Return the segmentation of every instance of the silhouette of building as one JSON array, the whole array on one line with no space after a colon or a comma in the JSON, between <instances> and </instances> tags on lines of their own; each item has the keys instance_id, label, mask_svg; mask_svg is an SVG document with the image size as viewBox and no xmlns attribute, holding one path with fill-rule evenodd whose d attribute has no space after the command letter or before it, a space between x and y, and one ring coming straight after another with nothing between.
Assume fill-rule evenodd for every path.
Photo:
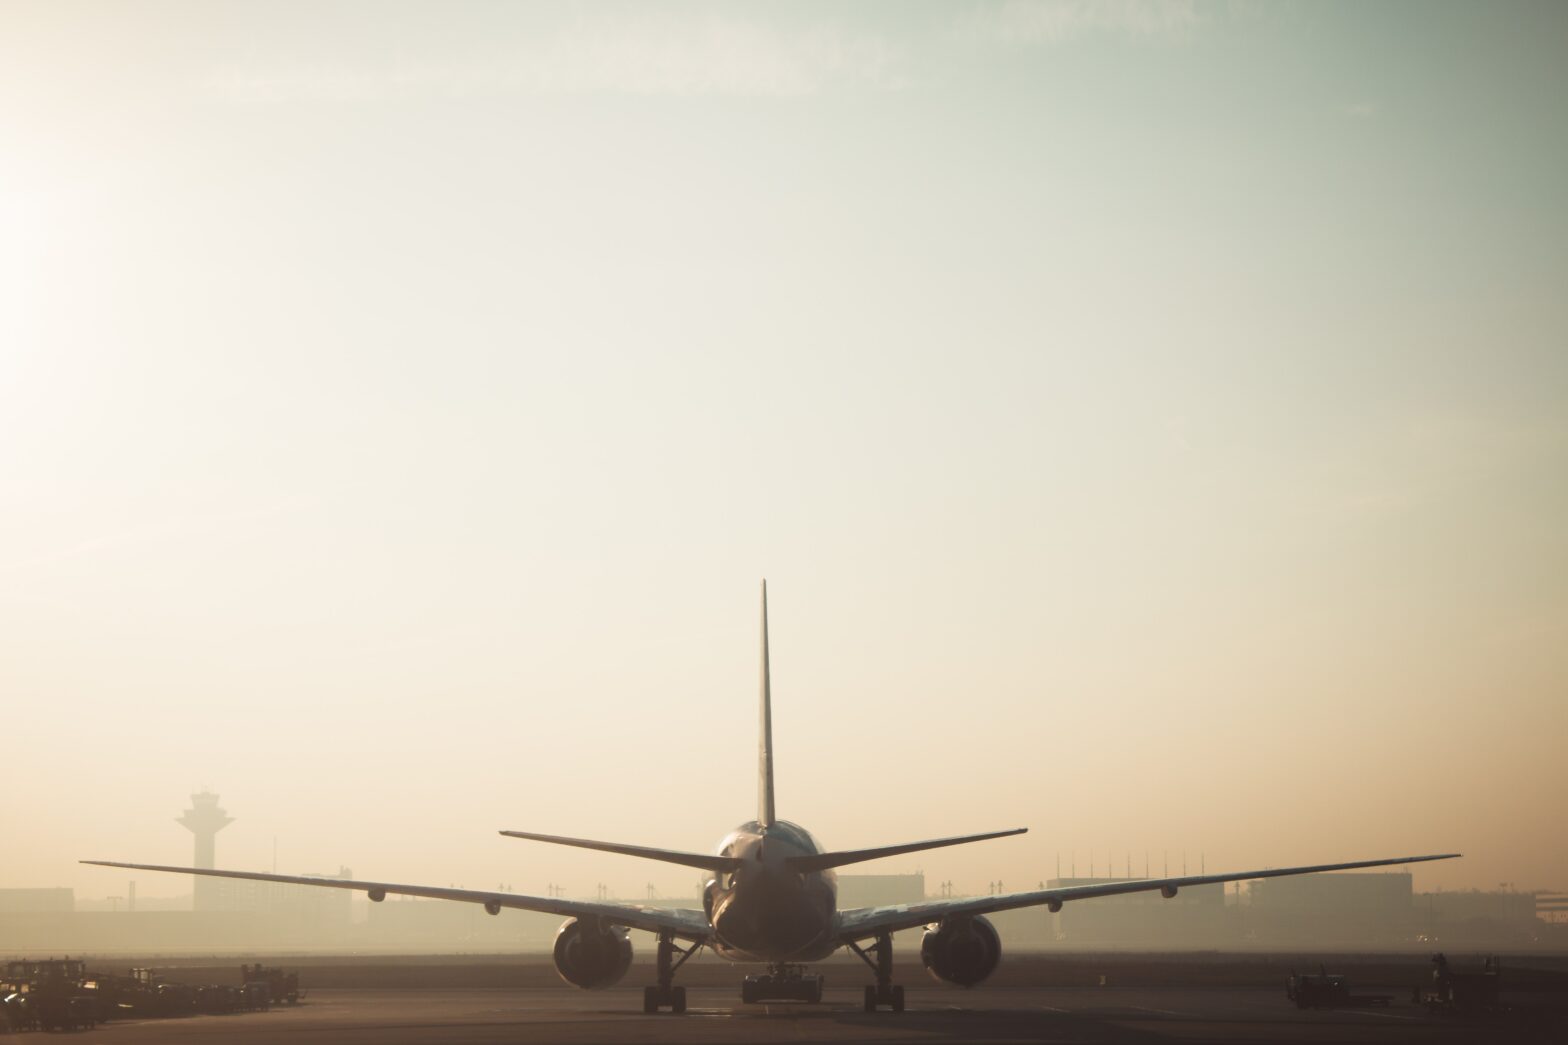
<instances>
[{"instance_id":1,"label":"silhouette of building","mask_svg":"<svg viewBox=\"0 0 1568 1045\"><path fill-rule=\"evenodd\" d=\"M31 913L54 913L71 912L76 909L74 891L70 888L2 888L0 892L0 914Z\"/></svg>"},{"instance_id":2,"label":"silhouette of building","mask_svg":"<svg viewBox=\"0 0 1568 1045\"><path fill-rule=\"evenodd\" d=\"M897 875L853 874L838 874L838 904L841 909L847 909L922 902L925 898L925 879L922 873Z\"/></svg>"},{"instance_id":3,"label":"silhouette of building","mask_svg":"<svg viewBox=\"0 0 1568 1045\"><path fill-rule=\"evenodd\" d=\"M353 895L349 890L239 879L216 879L217 888L212 898L217 910L262 915L278 932L306 936L313 933L325 935L345 929L351 920ZM301 877L329 880L352 879L352 870L341 866L335 874L306 874Z\"/></svg>"},{"instance_id":4,"label":"silhouette of building","mask_svg":"<svg viewBox=\"0 0 1568 1045\"><path fill-rule=\"evenodd\" d=\"M1568 893L1556 892L1542 892L1535 894L1536 917L1541 921L1553 924L1561 924L1568 923Z\"/></svg>"},{"instance_id":5,"label":"silhouette of building","mask_svg":"<svg viewBox=\"0 0 1568 1045\"><path fill-rule=\"evenodd\" d=\"M1448 946L1505 946L1526 947L1548 936L1548 923L1540 917L1540 896L1549 894L1501 890L1438 892L1419 894L1414 899L1415 922L1428 940Z\"/></svg>"},{"instance_id":6,"label":"silhouette of building","mask_svg":"<svg viewBox=\"0 0 1568 1045\"><path fill-rule=\"evenodd\" d=\"M1107 946L1120 947L1154 946L1163 948L1218 947L1236 937L1234 912L1227 905L1224 884L1180 887L1175 897L1167 899L1157 891L1131 893L1068 902L1054 918L1055 942L1070 948ZM1117 877L1049 879L1047 888L1065 888L1137 880Z\"/></svg>"},{"instance_id":7,"label":"silhouette of building","mask_svg":"<svg viewBox=\"0 0 1568 1045\"><path fill-rule=\"evenodd\" d=\"M1264 879L1247 883L1245 917L1248 938L1256 943L1301 946L1353 946L1392 945L1414 940L1416 932L1411 873L1403 872L1344 873L1336 872Z\"/></svg>"},{"instance_id":8,"label":"silhouette of building","mask_svg":"<svg viewBox=\"0 0 1568 1045\"><path fill-rule=\"evenodd\" d=\"M233 821L218 805L219 795L206 791L191 795L192 806L176 821L194 834L194 854L192 867L211 869L215 867L215 835ZM221 880L197 875L194 884L193 908L197 911L211 911L223 909Z\"/></svg>"}]
</instances>

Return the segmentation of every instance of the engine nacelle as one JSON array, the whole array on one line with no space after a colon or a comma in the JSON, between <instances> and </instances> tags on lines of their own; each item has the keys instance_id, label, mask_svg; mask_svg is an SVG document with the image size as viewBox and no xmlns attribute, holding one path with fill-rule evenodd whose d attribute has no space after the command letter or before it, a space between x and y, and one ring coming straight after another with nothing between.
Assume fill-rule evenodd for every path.
<instances>
[{"instance_id":1,"label":"engine nacelle","mask_svg":"<svg viewBox=\"0 0 1568 1045\"><path fill-rule=\"evenodd\" d=\"M991 922L983 916L949 919L927 928L922 938L921 949L922 962L933 977L939 980L969 987L986 979L997 967L1001 954L1000 938Z\"/></svg>"},{"instance_id":2,"label":"engine nacelle","mask_svg":"<svg viewBox=\"0 0 1568 1045\"><path fill-rule=\"evenodd\" d=\"M553 950L554 961L561 978L582 989L599 989L608 987L619 981L629 969L633 957L632 945L625 928L607 927L570 918L563 924L557 934Z\"/></svg>"}]
</instances>

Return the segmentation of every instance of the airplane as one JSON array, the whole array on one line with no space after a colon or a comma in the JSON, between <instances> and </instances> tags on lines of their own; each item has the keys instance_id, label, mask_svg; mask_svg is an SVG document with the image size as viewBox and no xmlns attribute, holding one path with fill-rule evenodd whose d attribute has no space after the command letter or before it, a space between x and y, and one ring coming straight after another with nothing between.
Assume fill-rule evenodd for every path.
<instances>
[{"instance_id":1,"label":"airplane","mask_svg":"<svg viewBox=\"0 0 1568 1045\"><path fill-rule=\"evenodd\" d=\"M1446 853L1239 872L1115 881L969 898L953 898L844 910L837 909L836 868L881 858L1025 833L1019 828L854 850L825 850L804 828L776 816L766 581L762 583L758 814L723 838L713 855L520 831L500 831L503 836L653 859L709 872L700 910L368 881L325 879L265 873L90 860L83 864L364 891L374 903L392 894L478 903L492 916L509 907L566 916L554 940L553 959L563 980L582 989L601 989L619 982L632 964L631 928L656 935L656 984L644 988L643 1011L686 1012L685 987L673 983L677 970L704 946L731 962L767 963L770 972L743 979L743 1003L782 999L821 1002L824 978L807 975L807 965L847 947L871 969L876 983L864 987L864 1011L904 1011L904 986L892 983L894 932L925 927L920 949L923 964L935 979L969 988L987 978L999 964L1002 941L986 914L1040 905L1055 913L1066 903L1090 898L1157 890L1168 900L1184 888L1227 882L1449 859L1462 854Z\"/></svg>"}]
</instances>

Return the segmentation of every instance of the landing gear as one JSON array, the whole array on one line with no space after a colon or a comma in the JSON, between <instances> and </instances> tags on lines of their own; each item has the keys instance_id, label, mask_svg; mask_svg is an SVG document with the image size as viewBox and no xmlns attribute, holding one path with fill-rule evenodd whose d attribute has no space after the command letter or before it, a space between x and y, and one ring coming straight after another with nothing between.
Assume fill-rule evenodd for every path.
<instances>
[{"instance_id":1,"label":"landing gear","mask_svg":"<svg viewBox=\"0 0 1568 1045\"><path fill-rule=\"evenodd\" d=\"M643 1011L647 1014L653 1014L663 1007L668 1007L672 1013L679 1014L686 1012L686 1000L685 987L680 985L665 987L651 985L644 988Z\"/></svg>"},{"instance_id":2,"label":"landing gear","mask_svg":"<svg viewBox=\"0 0 1568 1045\"><path fill-rule=\"evenodd\" d=\"M820 1003L825 983L825 977L806 975L805 966L782 963L771 963L768 974L749 976L743 980L741 995L743 1003L750 1004L764 1001L783 1000L793 1000L814 1003Z\"/></svg>"},{"instance_id":3,"label":"landing gear","mask_svg":"<svg viewBox=\"0 0 1568 1045\"><path fill-rule=\"evenodd\" d=\"M864 1008L866 1012L874 1012L883 1005L895 1012L903 1012L905 1007L904 989L902 985L892 985L892 942L890 933L880 933L872 947L863 950L857 943L850 941L849 946L876 974L877 984L866 986L864 994Z\"/></svg>"},{"instance_id":4,"label":"landing gear","mask_svg":"<svg viewBox=\"0 0 1568 1045\"><path fill-rule=\"evenodd\" d=\"M904 989L902 985L894 985L884 989L873 985L867 985L864 989L864 1011L869 1013L877 1011L880 1006L885 1004L894 1012L904 1012Z\"/></svg>"},{"instance_id":5,"label":"landing gear","mask_svg":"<svg viewBox=\"0 0 1568 1045\"><path fill-rule=\"evenodd\" d=\"M658 937L658 945L656 963L658 984L644 987L643 1010L646 1014L656 1013L662 1008L668 1007L672 1013L681 1014L686 1011L686 987L673 985L674 972L700 948L700 943L693 944L689 949L683 950L676 945L672 934L662 931Z\"/></svg>"}]
</instances>

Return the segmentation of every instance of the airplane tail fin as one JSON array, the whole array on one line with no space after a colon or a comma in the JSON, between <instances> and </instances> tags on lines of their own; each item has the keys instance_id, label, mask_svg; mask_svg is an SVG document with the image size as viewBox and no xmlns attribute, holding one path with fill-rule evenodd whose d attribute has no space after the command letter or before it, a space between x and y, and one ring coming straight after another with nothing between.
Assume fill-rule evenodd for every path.
<instances>
[{"instance_id":1,"label":"airplane tail fin","mask_svg":"<svg viewBox=\"0 0 1568 1045\"><path fill-rule=\"evenodd\" d=\"M771 704L766 583L764 578L761 590L761 656L760 701L759 776L759 804L757 818L758 825L765 828L775 823L774 775L773 769L771 723Z\"/></svg>"}]
</instances>

